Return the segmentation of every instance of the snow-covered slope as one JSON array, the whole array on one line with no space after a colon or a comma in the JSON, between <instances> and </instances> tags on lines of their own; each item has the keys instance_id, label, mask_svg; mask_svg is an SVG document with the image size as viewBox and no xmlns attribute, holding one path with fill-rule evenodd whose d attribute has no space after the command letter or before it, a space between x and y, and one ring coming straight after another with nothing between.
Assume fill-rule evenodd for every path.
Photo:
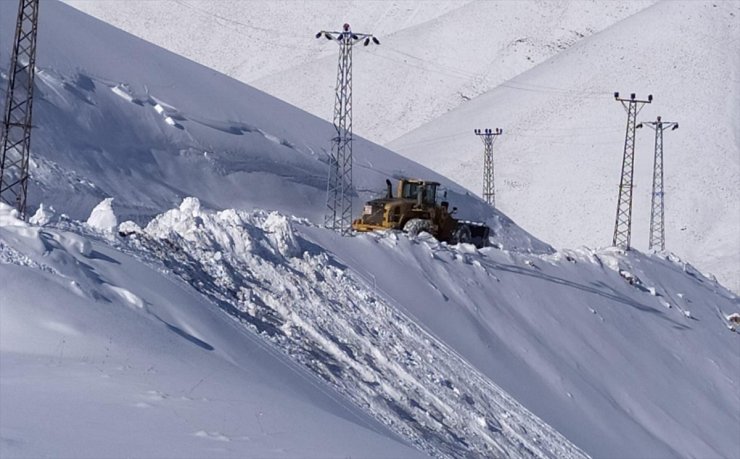
<instances>
[{"instance_id":1,"label":"snow-covered slope","mask_svg":"<svg viewBox=\"0 0 740 459\"><path fill-rule=\"evenodd\" d=\"M186 285L169 276L165 270L112 248L109 240L79 235L84 227L69 232L31 227L11 217L5 204L0 209L0 455L4 457L195 457L284 457L417 456L413 449L320 383L317 378L265 344Z\"/></svg>"},{"instance_id":2,"label":"snow-covered slope","mask_svg":"<svg viewBox=\"0 0 740 459\"><path fill-rule=\"evenodd\" d=\"M118 236L61 219L44 228L28 227L3 211L0 233L3 276L2 341L3 447L11 456L30 456L53 448L95 456L109 450L147 456L158 452L158 444L181 441L188 455L230 456L246 450L259 457L277 452L282 456L329 455L369 443L368 455L396 456L390 433L380 438L361 429L343 443L318 446L339 421L329 416L327 430L313 429L309 446L305 436L290 434L304 420L342 412L332 401L313 395L311 372L352 404L353 422L376 431L357 411L359 407L398 435L430 455L457 457L583 457L584 451L598 457L728 457L734 451L740 418L738 337L728 319L740 306L736 296L680 260L584 250L540 255L440 244L428 237L415 240L393 233L343 238L327 230L273 213L228 210L216 213L201 208L198 201L188 197L180 207L160 215L142 229L130 221L121 225ZM45 410L50 430L77 405L106 404L106 411L82 414L81 422L117 417L113 437L131 422L141 426L131 447L103 442L86 445L79 435L49 436L24 409L40 393L52 392ZM265 428L260 421L268 409L282 435L253 447L249 442ZM243 410L226 419L217 417L229 397L237 397ZM265 398L306 386L308 393L282 403ZM302 368L292 375L274 352L282 352ZM270 407L254 413L255 424L238 422L260 403ZM32 375L48 375L50 365L57 376L50 386ZM253 364L255 345L268 348L269 353ZM295 408L300 414L286 427L280 422ZM209 450L213 439L230 443L226 449ZM250 392L262 383L278 393ZM269 385L273 374L291 384ZM217 314L219 308L237 321L231 324ZM259 382L240 376L244 371L260 375ZM301 396L309 397L315 406L303 408ZM145 426L162 424L155 437ZM511 396L543 417L539 419Z\"/></svg>"},{"instance_id":3,"label":"snow-covered slope","mask_svg":"<svg viewBox=\"0 0 740 459\"><path fill-rule=\"evenodd\" d=\"M323 215L326 197L327 155L333 130L331 124L246 85L110 27L68 7L51 2L41 18L34 122L38 125L34 137L29 198L32 208L42 201L76 219L83 219L102 198L112 197L119 217L141 222L177 204L186 196L197 196L208 208L267 208L320 221ZM463 218L488 220L495 228L506 227L500 243L548 251L548 246L535 240L507 219L446 178L357 136L354 145L356 208L369 198L385 192L385 179L403 176L422 177L442 182L452 205L459 207ZM2 3L2 17L9 22L12 17L13 4ZM3 26L1 42L10 41L12 28ZM95 36L95 48L89 46L89 36Z\"/></svg>"},{"instance_id":4,"label":"snow-covered slope","mask_svg":"<svg viewBox=\"0 0 740 459\"><path fill-rule=\"evenodd\" d=\"M615 91L655 97L638 116L640 121L653 121L661 114L664 121L678 121L681 128L664 134L666 225L666 247L695 263L701 269L715 274L736 292L740 287L740 94L737 87L740 70L740 4L736 2L688 2L661 2L583 41L463 106L390 143L390 147L478 191L482 188L482 142L472 134L473 127L503 127L504 134L495 146L497 206L535 234L562 248L580 245L605 246L611 242L624 140L625 112L611 95ZM653 130L637 130L633 235L633 247L647 250L654 143Z\"/></svg>"},{"instance_id":5,"label":"snow-covered slope","mask_svg":"<svg viewBox=\"0 0 740 459\"><path fill-rule=\"evenodd\" d=\"M102 2L91 0L64 0L69 4L133 34L227 74L323 118L332 116L337 44L313 37L318 30L338 30L345 21L356 31L376 34L382 46L357 49L354 55L354 131L380 144L393 139L489 90L593 34L650 5L653 1L610 2L534 1L394 1L372 2L350 1L264 1L260 2L189 0Z\"/></svg>"},{"instance_id":6,"label":"snow-covered slope","mask_svg":"<svg viewBox=\"0 0 740 459\"><path fill-rule=\"evenodd\" d=\"M151 456L175 451L183 456L414 456L408 445L438 457L522 457L643 456L732 457L740 421L738 337L726 317L740 311L737 297L676 258L584 250L555 252L448 180L363 139L356 142L358 202L381 188L384 178L406 174L439 178L448 189L453 203L494 226L498 248L449 247L424 237L413 239L394 233L343 238L314 225L322 215L328 124L256 90L127 35L56 2L44 2L40 35L31 201L48 203L26 226L3 209L0 224L0 445L2 456ZM0 2L0 19L12 18L12 4ZM0 43L8 42L9 28L2 23ZM122 445L127 428L133 441Z\"/></svg>"},{"instance_id":7,"label":"snow-covered slope","mask_svg":"<svg viewBox=\"0 0 740 459\"><path fill-rule=\"evenodd\" d=\"M666 134L667 238L669 247L736 290L740 289L740 200L737 87L740 49L737 2L696 1L630 2L308 2L165 1L121 2L67 0L70 4L133 33L249 83L326 119L332 116L336 44L312 39L314 31L350 22L356 30L377 33L383 42L378 48L358 49L355 55L355 130L449 177L478 193L482 183L480 142L472 133L473 128L502 127L506 133L496 146L498 206L538 236L560 247L608 245L611 239L623 139L624 113L611 96L614 91L656 95L655 103L644 110L640 119L653 121L657 115L680 122L682 129ZM636 248L646 250L653 148L651 130L638 131L637 182L634 234Z\"/></svg>"}]
</instances>

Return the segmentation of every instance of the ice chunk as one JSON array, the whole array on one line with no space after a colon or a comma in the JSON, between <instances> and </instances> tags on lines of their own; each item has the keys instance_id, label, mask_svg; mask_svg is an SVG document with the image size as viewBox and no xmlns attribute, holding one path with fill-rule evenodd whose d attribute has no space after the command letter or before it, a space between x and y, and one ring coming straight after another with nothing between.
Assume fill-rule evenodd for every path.
<instances>
[{"instance_id":1,"label":"ice chunk","mask_svg":"<svg viewBox=\"0 0 740 459\"><path fill-rule=\"evenodd\" d=\"M132 234L137 234L142 232L141 226L132 221L125 221L118 226L119 235L124 236L128 236Z\"/></svg>"},{"instance_id":2,"label":"ice chunk","mask_svg":"<svg viewBox=\"0 0 740 459\"><path fill-rule=\"evenodd\" d=\"M92 211L86 223L92 228L106 232L113 232L118 224L116 216L112 208L112 204L113 198L106 198L97 205Z\"/></svg>"},{"instance_id":3,"label":"ice chunk","mask_svg":"<svg viewBox=\"0 0 740 459\"><path fill-rule=\"evenodd\" d=\"M29 223L35 225L42 226L48 224L51 220L56 214L55 210L52 206L47 207L42 203L41 203L35 214L29 219Z\"/></svg>"},{"instance_id":4,"label":"ice chunk","mask_svg":"<svg viewBox=\"0 0 740 459\"><path fill-rule=\"evenodd\" d=\"M17 210L9 205L4 203L0 202L0 226L28 226L25 222L19 218L19 214Z\"/></svg>"},{"instance_id":5,"label":"ice chunk","mask_svg":"<svg viewBox=\"0 0 740 459\"><path fill-rule=\"evenodd\" d=\"M272 244L279 253L286 257L295 257L301 254L301 249L289 219L282 215L276 212L271 212L262 225L264 230L268 234Z\"/></svg>"}]
</instances>

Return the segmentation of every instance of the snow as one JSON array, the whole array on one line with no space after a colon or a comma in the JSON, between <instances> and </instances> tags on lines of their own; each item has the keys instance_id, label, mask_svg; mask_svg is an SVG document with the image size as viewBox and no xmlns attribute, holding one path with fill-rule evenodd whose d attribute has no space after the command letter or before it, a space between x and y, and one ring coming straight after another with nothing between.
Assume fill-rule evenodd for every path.
<instances>
[{"instance_id":1,"label":"snow","mask_svg":"<svg viewBox=\"0 0 740 459\"><path fill-rule=\"evenodd\" d=\"M55 217L56 213L53 207L46 206L42 203L40 203L38 208L34 215L29 219L29 222L34 225L43 226L47 224Z\"/></svg>"},{"instance_id":2,"label":"snow","mask_svg":"<svg viewBox=\"0 0 740 459\"><path fill-rule=\"evenodd\" d=\"M737 131L740 121L737 81L740 68L740 9L737 2L698 1L594 2L559 1L539 2L454 1L420 2L296 2L180 1L99 2L87 0L66 0L70 4L130 32L254 86L327 120L332 116L336 62L336 44L312 38L315 32L349 22L356 31L376 33L382 45L358 49L354 54L354 131L421 163L479 194L482 188L481 145L472 129L501 127L505 131L494 147L498 207L530 232L558 247L605 246L611 242L624 136L625 113L612 97L613 91L656 97L642 112L639 120L679 121L681 129L666 133L665 148L667 246L735 290L740 291L740 197L740 146ZM654 131L641 129L637 134L633 246L647 250Z\"/></svg>"},{"instance_id":3,"label":"snow","mask_svg":"<svg viewBox=\"0 0 740 459\"><path fill-rule=\"evenodd\" d=\"M7 206L0 206L0 272L2 277L0 319L0 454L4 457L147 457L158 456L197 457L295 457L302 456L341 457L362 455L415 457L416 453L375 422L324 387L314 377L271 349L201 296L161 270L110 246L110 240L80 235L86 228L78 223L74 232L26 226L10 217ZM82 239L93 248L87 255L74 247ZM228 446L215 446L213 440L227 442Z\"/></svg>"},{"instance_id":4,"label":"snow","mask_svg":"<svg viewBox=\"0 0 740 459\"><path fill-rule=\"evenodd\" d=\"M87 224L92 228L105 232L112 232L118 226L117 218L112 208L113 198L106 198L93 208L92 212L87 220Z\"/></svg>"},{"instance_id":5,"label":"snow","mask_svg":"<svg viewBox=\"0 0 740 459\"><path fill-rule=\"evenodd\" d=\"M653 121L657 116L680 123L680 129L664 133L666 248L693 262L705 272L711 272L735 291L740 290L740 216L740 149L737 128L740 117L737 78L740 67L740 5L736 2L710 2L680 1L657 3L581 41L476 98L387 143L389 147L479 192L482 188L480 141L472 134L472 127L503 127L504 133L494 146L498 208L534 234L558 247L603 246L611 243L624 139L625 112L612 96L613 91L645 97L651 93L655 99L640 112L637 121ZM654 131L643 129L636 132L635 175L632 246L647 251L653 165ZM451 162L450 151L459 152Z\"/></svg>"},{"instance_id":6,"label":"snow","mask_svg":"<svg viewBox=\"0 0 740 459\"><path fill-rule=\"evenodd\" d=\"M493 247L451 246L424 234L410 238L394 231L341 237L316 225L323 215L329 124L261 92L114 29L55 1L42 4L30 195L32 207L45 203L32 222L21 222L13 209L0 207L0 456L147 457L574 457L734 457L740 425L740 354L733 324L740 313L740 299L720 283L672 253L646 254L609 249L552 249L453 182L362 138L355 139L356 204L383 191L385 179L408 175L440 180L465 219L484 220L494 229ZM408 23L436 18L427 7L418 7ZM12 18L11 4L0 1L0 18ZM12 27L1 27L0 42L7 43ZM368 10L389 11L372 1Z\"/></svg>"}]
</instances>

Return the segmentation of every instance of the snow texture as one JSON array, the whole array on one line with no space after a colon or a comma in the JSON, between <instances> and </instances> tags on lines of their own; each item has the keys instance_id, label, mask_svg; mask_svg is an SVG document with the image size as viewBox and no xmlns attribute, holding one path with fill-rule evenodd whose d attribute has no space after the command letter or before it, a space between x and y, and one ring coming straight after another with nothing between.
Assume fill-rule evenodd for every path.
<instances>
[{"instance_id":1,"label":"snow texture","mask_svg":"<svg viewBox=\"0 0 740 459\"><path fill-rule=\"evenodd\" d=\"M318 29L334 30L347 21L355 31L376 33L382 45L354 50L353 100L355 132L417 161L479 194L482 189L482 145L472 129L503 127L504 133L495 144L497 207L534 234L558 247L605 246L611 243L624 138L625 114L611 94L654 96L654 102L642 110L638 121L652 121L661 114L665 121L677 121L682 128L665 133L665 186L667 246L736 291L740 289L740 161L740 102L737 83L740 70L740 3L732 1L448 1L341 2L256 2L189 0L118 2L66 0L70 4L130 32L254 86L327 120L332 116L337 46L332 41L312 39ZM637 130L635 173L633 246L647 250L654 141L652 129Z\"/></svg>"},{"instance_id":2,"label":"snow texture","mask_svg":"<svg viewBox=\"0 0 740 459\"><path fill-rule=\"evenodd\" d=\"M94 229L105 232L112 232L118 226L117 218L113 210L112 205L113 198L106 198L97 205L92 211L87 221L87 224Z\"/></svg>"},{"instance_id":3,"label":"snow texture","mask_svg":"<svg viewBox=\"0 0 740 459\"><path fill-rule=\"evenodd\" d=\"M1 457L366 457L735 457L740 420L740 356L736 326L740 302L735 294L675 255L586 249L554 250L453 182L364 139L355 137L355 204L383 192L385 178L414 176L440 180L463 218L486 221L493 229L493 247L450 246L422 233L414 238L394 231L342 237L315 225L323 217L330 124L257 90L114 29L57 2L42 2L30 192L32 207L42 202L57 209L59 218L42 208L28 224L7 206L0 206L0 445ZM458 8L449 2L436 13L424 6L392 20L420 24ZM0 43L10 41L13 2L0 2Z\"/></svg>"}]
</instances>

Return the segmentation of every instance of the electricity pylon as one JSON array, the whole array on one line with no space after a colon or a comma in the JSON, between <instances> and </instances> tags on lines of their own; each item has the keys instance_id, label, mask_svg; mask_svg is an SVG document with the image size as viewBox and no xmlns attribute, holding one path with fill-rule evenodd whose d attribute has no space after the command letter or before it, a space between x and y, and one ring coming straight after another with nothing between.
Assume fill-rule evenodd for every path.
<instances>
[{"instance_id":1,"label":"electricity pylon","mask_svg":"<svg viewBox=\"0 0 740 459\"><path fill-rule=\"evenodd\" d=\"M329 160L329 172L327 188L327 214L325 218L325 227L344 234L348 234L351 228L353 183L352 178L352 51L354 45L361 41L366 46L372 43L379 44L379 40L370 34L355 33L351 31L350 25L345 23L341 32L321 31L316 34L316 38L324 37L338 43L340 50L339 54L333 123L337 134L332 140L332 150Z\"/></svg>"},{"instance_id":2,"label":"electricity pylon","mask_svg":"<svg viewBox=\"0 0 740 459\"><path fill-rule=\"evenodd\" d=\"M656 122L643 122L637 125L637 129L645 125L655 130L655 150L653 176L650 227L649 250L654 250L665 251L664 194L663 151L663 134L665 129L676 130L679 126L677 122L663 122L659 115Z\"/></svg>"},{"instance_id":3,"label":"electricity pylon","mask_svg":"<svg viewBox=\"0 0 740 459\"><path fill-rule=\"evenodd\" d=\"M476 135L480 136L484 144L484 167L483 190L483 196L487 203L495 208L494 166L492 148L496 137L502 134L502 129L498 128L494 130L488 128L483 130L475 129L474 132Z\"/></svg>"},{"instance_id":4,"label":"electricity pylon","mask_svg":"<svg viewBox=\"0 0 740 459\"><path fill-rule=\"evenodd\" d=\"M648 100L638 100L633 92L628 99L620 98L619 93L615 91L614 96L615 100L620 101L627 112L627 121L618 201L613 239L613 245L626 250L630 250L632 214L632 199L634 168L635 131L636 125L636 117L645 104L652 103L652 95L648 95Z\"/></svg>"},{"instance_id":5,"label":"electricity pylon","mask_svg":"<svg viewBox=\"0 0 740 459\"><path fill-rule=\"evenodd\" d=\"M2 122L1 144L2 152L0 163L0 201L17 208L21 218L25 219L28 182L29 178L29 164L35 63L39 0L20 0L15 34L9 71L5 105Z\"/></svg>"}]
</instances>

